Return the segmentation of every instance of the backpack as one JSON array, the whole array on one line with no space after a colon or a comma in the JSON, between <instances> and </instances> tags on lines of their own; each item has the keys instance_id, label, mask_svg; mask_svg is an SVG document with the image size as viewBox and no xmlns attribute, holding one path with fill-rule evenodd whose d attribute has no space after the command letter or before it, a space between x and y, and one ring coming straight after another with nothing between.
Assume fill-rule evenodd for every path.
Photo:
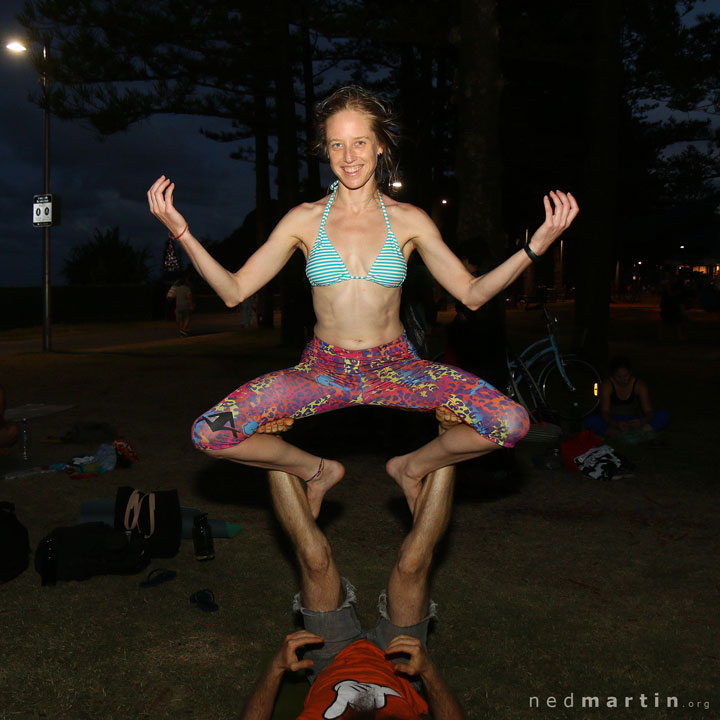
<instances>
[{"instance_id":1,"label":"backpack","mask_svg":"<svg viewBox=\"0 0 720 720\"><path fill-rule=\"evenodd\" d=\"M28 531L19 521L15 514L15 507L12 503L3 501L0 505L0 583L4 583L13 579L26 570L29 565L30 548Z\"/></svg>"},{"instance_id":2,"label":"backpack","mask_svg":"<svg viewBox=\"0 0 720 720\"><path fill-rule=\"evenodd\" d=\"M149 563L151 558L146 540L137 533L128 534L101 522L90 522L68 527L61 527L54 530L39 543L35 556L35 568L42 575L42 553L48 540L53 540L56 559L56 570L55 575L57 580L85 580L95 575L112 574L132 574L142 571Z\"/></svg>"}]
</instances>

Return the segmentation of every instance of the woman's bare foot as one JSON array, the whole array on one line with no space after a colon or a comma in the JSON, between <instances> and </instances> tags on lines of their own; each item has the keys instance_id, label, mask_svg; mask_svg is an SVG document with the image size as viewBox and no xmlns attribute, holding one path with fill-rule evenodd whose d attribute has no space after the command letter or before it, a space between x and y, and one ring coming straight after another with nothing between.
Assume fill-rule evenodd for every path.
<instances>
[{"instance_id":1,"label":"woman's bare foot","mask_svg":"<svg viewBox=\"0 0 720 720\"><path fill-rule=\"evenodd\" d=\"M345 467L340 463L333 460L323 459L321 472L305 483L306 493L313 517L317 519L319 515L323 499L328 490L340 481L343 477L345 473Z\"/></svg>"},{"instance_id":2,"label":"woman's bare foot","mask_svg":"<svg viewBox=\"0 0 720 720\"><path fill-rule=\"evenodd\" d=\"M391 458L386 464L386 470L403 491L411 511L414 515L414 507L421 490L423 478L417 478L410 475L407 471L407 455ZM436 418L439 423L439 435L442 435L445 431L463 422L454 413L443 407L438 407L435 411Z\"/></svg>"},{"instance_id":3,"label":"woman's bare foot","mask_svg":"<svg viewBox=\"0 0 720 720\"><path fill-rule=\"evenodd\" d=\"M318 518L323 499L328 490L336 484L343 478L345 471L344 465L336 461L321 458L321 466L318 473L308 480L302 478L313 517ZM256 432L266 434L279 434L290 429L294 423L294 418L284 417L268 423L258 428Z\"/></svg>"},{"instance_id":4,"label":"woman's bare foot","mask_svg":"<svg viewBox=\"0 0 720 720\"><path fill-rule=\"evenodd\" d=\"M418 478L410 476L407 472L407 455L393 457L386 462L386 471L402 489L411 512L414 513L415 504L422 488L422 477Z\"/></svg>"}]
</instances>

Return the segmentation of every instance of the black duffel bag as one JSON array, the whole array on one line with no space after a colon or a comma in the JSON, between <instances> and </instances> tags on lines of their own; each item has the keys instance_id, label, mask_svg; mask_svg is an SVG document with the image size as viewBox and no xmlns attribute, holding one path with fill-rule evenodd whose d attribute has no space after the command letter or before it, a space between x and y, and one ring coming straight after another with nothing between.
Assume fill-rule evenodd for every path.
<instances>
[{"instance_id":1,"label":"black duffel bag","mask_svg":"<svg viewBox=\"0 0 720 720\"><path fill-rule=\"evenodd\" d=\"M43 576L47 573L48 551L49 546L53 565L51 572L52 580L85 580L95 575L114 574L135 574L146 568L150 561L151 557L147 542L143 537L135 533L128 534L101 522L90 522L67 527L56 528L39 543L35 556L35 569Z\"/></svg>"},{"instance_id":2,"label":"black duffel bag","mask_svg":"<svg viewBox=\"0 0 720 720\"><path fill-rule=\"evenodd\" d=\"M30 548L28 530L20 523L15 514L15 507L12 503L4 501L0 503L0 583L4 583L13 579L26 570L29 565Z\"/></svg>"},{"instance_id":3,"label":"black duffel bag","mask_svg":"<svg viewBox=\"0 0 720 720\"><path fill-rule=\"evenodd\" d=\"M178 553L180 546L182 526L181 508L177 490L157 491L146 493L128 486L118 487L115 504L115 513L114 524L116 529L137 532L146 539L152 557L168 558L173 557Z\"/></svg>"}]
</instances>

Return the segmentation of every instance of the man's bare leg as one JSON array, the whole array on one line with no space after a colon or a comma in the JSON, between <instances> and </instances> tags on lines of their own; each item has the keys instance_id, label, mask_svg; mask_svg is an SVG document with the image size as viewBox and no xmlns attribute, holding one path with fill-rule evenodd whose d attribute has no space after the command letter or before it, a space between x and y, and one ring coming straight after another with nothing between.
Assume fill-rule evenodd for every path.
<instances>
[{"instance_id":1,"label":"man's bare leg","mask_svg":"<svg viewBox=\"0 0 720 720\"><path fill-rule=\"evenodd\" d=\"M429 601L429 576L435 547L444 533L450 520L455 479L455 466L447 466L431 472L423 482L415 504L413 526L403 543L396 563L391 573L388 586L388 610L391 622L402 627L414 625L427 616Z\"/></svg>"},{"instance_id":2,"label":"man's bare leg","mask_svg":"<svg viewBox=\"0 0 720 720\"><path fill-rule=\"evenodd\" d=\"M343 600L340 576L334 561L329 543L315 522L308 500L301 483L297 478L287 473L271 470L268 474L273 504L277 518L293 544L298 560L301 572L301 593L303 605L312 611L329 611L337 609Z\"/></svg>"},{"instance_id":3,"label":"man's bare leg","mask_svg":"<svg viewBox=\"0 0 720 720\"><path fill-rule=\"evenodd\" d=\"M289 429L294 421L290 418L282 418L259 428L256 433L239 444L223 450L207 450L206 453L212 456L255 467L288 473L304 481L306 485L307 498L314 518L318 517L324 497L328 490L343 478L345 471L344 466L336 461L318 457L284 441L277 434Z\"/></svg>"}]
</instances>

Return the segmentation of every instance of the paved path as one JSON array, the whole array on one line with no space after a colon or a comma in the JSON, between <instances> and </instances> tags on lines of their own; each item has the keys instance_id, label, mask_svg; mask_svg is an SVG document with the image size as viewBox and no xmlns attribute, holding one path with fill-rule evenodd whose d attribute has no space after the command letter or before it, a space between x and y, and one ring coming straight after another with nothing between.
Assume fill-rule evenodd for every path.
<instances>
[{"instance_id":1,"label":"paved path","mask_svg":"<svg viewBox=\"0 0 720 720\"><path fill-rule=\"evenodd\" d=\"M180 337L174 322L160 321L145 321L96 324L59 324L51 327L51 347L53 352L74 352L120 345L139 344ZM0 356L12 354L42 352L42 327L0 331ZM191 331L194 336L240 330L240 315L229 311L219 313L197 314L193 317Z\"/></svg>"},{"instance_id":2,"label":"paved path","mask_svg":"<svg viewBox=\"0 0 720 720\"><path fill-rule=\"evenodd\" d=\"M139 344L180 338L174 323L165 321L146 321L140 322L77 324L59 324L52 327L51 344L53 352L76 352L113 346ZM659 321L659 307L654 304L628 304L614 303L611 307L611 335L623 336L618 330L625 325L635 340L637 332L650 342L657 341ZM13 354L42 352L42 327L0 331L0 357ZM240 316L236 311L194 314L192 321L192 335L202 335L240 330ZM690 339L705 340L717 345L718 328L720 328L720 313L708 313L698 309L689 310ZM508 310L509 327L523 334L544 335L542 313ZM573 308L571 301L551 306L561 317L561 327L567 333L571 327ZM450 323L453 312L439 313L440 324ZM280 316L276 311L275 328L280 327Z\"/></svg>"}]
</instances>

